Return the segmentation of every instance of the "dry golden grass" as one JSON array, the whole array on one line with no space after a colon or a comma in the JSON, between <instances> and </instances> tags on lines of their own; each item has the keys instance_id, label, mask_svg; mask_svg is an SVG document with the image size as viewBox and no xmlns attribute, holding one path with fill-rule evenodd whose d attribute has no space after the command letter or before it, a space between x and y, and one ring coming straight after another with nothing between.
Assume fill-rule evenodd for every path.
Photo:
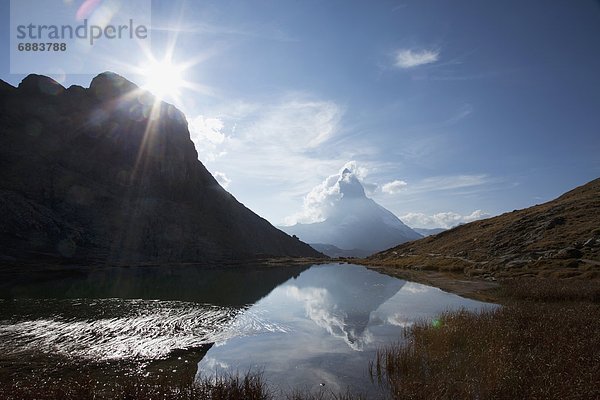
<instances>
[{"instance_id":1,"label":"dry golden grass","mask_svg":"<svg viewBox=\"0 0 600 400\"><path fill-rule=\"evenodd\" d=\"M48 380L47 378L33 376L29 379L10 382L0 386L0 399L11 400L26 400L30 399L45 400L85 400L100 399L123 400L266 400L273 399L260 374L248 373L242 377L238 376L221 376L214 380L205 380L198 382L183 381L179 382L164 378L157 379L140 376L133 376L126 379L109 383L102 383L89 376L75 376L65 379L60 378Z\"/></svg>"},{"instance_id":2,"label":"dry golden grass","mask_svg":"<svg viewBox=\"0 0 600 400\"><path fill-rule=\"evenodd\" d=\"M511 301L527 301L544 302L548 303L553 302L577 302L600 303L600 282L580 280L575 281L562 279L513 279L515 280L506 281L498 288L498 295L500 299L505 299Z\"/></svg>"},{"instance_id":3,"label":"dry golden grass","mask_svg":"<svg viewBox=\"0 0 600 400\"><path fill-rule=\"evenodd\" d=\"M526 282L515 282L502 287L499 291L507 303L501 308L477 314L464 311L446 313L433 323L420 323L406 329L404 343L381 349L370 367L372 376L388 387L393 398L398 399L585 399L600 398L600 319L599 288L597 283L530 280Z\"/></svg>"},{"instance_id":4,"label":"dry golden grass","mask_svg":"<svg viewBox=\"0 0 600 400\"><path fill-rule=\"evenodd\" d=\"M362 400L363 396L348 392L338 393L323 389L315 393L309 393L298 390L288 393L274 392L268 388L260 373L249 372L242 376L238 375L221 376L214 379L206 379L194 382L182 377L177 378L165 376L150 377L139 374L117 379L99 381L90 374L75 375L58 378L48 378L41 375L31 375L27 379L0 382L0 400L95 400L99 399L114 400L273 400L277 399L298 400Z\"/></svg>"}]
</instances>

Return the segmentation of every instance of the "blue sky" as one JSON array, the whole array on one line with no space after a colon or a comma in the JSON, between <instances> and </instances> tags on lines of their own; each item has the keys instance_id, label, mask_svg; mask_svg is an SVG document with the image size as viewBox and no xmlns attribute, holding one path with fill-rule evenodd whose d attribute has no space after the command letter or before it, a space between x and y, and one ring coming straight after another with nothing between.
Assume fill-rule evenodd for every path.
<instances>
[{"instance_id":1,"label":"blue sky","mask_svg":"<svg viewBox=\"0 0 600 400\"><path fill-rule=\"evenodd\" d=\"M195 62L182 73L185 80L194 83L194 88L182 88L177 98L165 98L185 111L200 159L240 201L275 224L307 219L306 195L347 164L356 171L372 197L412 226L448 226L484 215L493 215L547 201L570 189L600 176L600 5L599 1L441 1L156 1L152 1L152 52L160 60L169 44L175 42L173 64ZM9 75L9 1L1 0L2 13L0 78L16 85L24 75ZM60 78L64 85L78 84L88 86L93 75L68 75ZM115 71L142 85L145 79L125 69ZM98 74L107 68L98 61Z\"/></svg>"}]
</instances>

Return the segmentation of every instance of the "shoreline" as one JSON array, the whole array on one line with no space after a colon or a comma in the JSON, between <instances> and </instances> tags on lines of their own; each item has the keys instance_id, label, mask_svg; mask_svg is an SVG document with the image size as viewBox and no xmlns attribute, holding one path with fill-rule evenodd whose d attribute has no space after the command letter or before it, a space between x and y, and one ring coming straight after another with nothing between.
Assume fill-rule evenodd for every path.
<instances>
[{"instance_id":1,"label":"shoreline","mask_svg":"<svg viewBox=\"0 0 600 400\"><path fill-rule=\"evenodd\" d=\"M483 280L471 279L460 273L435 271L419 271L404 269L400 269L396 267L357 263L367 268L396 278L436 287L444 291L475 300L486 302L491 302L498 303L500 299L495 290L502 286L496 282L487 281Z\"/></svg>"},{"instance_id":2,"label":"shoreline","mask_svg":"<svg viewBox=\"0 0 600 400\"><path fill-rule=\"evenodd\" d=\"M225 268L263 267L268 268L286 267L306 265L317 265L335 263L360 265L377 272L397 278L436 287L444 291L475 300L490 302L498 302L498 297L493 291L500 287L500 283L471 278L462 273L447 271L415 270L368 263L361 259L317 258L286 258L272 258L206 263L187 262L181 263L173 263L147 262L124 264L75 263L71 264L49 263L40 262L36 263L24 263L20 265L16 263L0 263L0 277L7 278L13 276L31 274L33 279L53 273L72 275L98 270L114 268L199 268L210 270Z\"/></svg>"},{"instance_id":3,"label":"shoreline","mask_svg":"<svg viewBox=\"0 0 600 400\"><path fill-rule=\"evenodd\" d=\"M146 268L150 269L159 268L200 268L208 270L227 268L235 269L249 267L259 267L270 268L300 266L304 265L308 266L334 263L359 265L374 271L397 278L436 287L444 291L479 301L499 303L505 300L499 291L505 281L513 281L500 277L496 280L482 279L482 275L465 274L462 270L444 269L417 269L402 265L382 265L367 259L349 258L316 258L272 257L268 258L237 260L225 260L209 262L159 262L113 263L78 262L68 263L46 262L0 262L0 278L5 278L30 274L33 279L42 277L52 273L64 274L69 276L96 270L115 268ZM536 276L521 277L535 280L548 278ZM556 280L569 279L563 277Z\"/></svg>"}]
</instances>

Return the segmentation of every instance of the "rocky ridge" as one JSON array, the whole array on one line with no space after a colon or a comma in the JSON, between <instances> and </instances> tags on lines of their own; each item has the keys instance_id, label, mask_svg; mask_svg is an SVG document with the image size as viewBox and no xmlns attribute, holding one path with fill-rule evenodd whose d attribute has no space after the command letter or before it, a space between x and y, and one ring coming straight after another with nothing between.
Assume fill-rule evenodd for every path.
<instances>
[{"instance_id":1,"label":"rocky ridge","mask_svg":"<svg viewBox=\"0 0 600 400\"><path fill-rule=\"evenodd\" d=\"M188 262L209 263L274 256L317 257L323 256L302 242L283 233L245 207L220 186L199 160L188 130L185 116L173 106L158 100L121 76L111 73L103 73L93 79L89 88L74 86L66 88L48 77L33 75L26 76L17 89L0 80L0 255L7 262L37 261L130 263L137 262Z\"/></svg>"}]
</instances>

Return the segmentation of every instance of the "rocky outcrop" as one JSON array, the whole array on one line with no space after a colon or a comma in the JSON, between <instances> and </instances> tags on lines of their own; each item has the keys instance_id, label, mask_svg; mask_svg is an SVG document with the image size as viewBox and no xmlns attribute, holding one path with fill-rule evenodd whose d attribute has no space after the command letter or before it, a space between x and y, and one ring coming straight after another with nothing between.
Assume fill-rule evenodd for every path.
<instances>
[{"instance_id":1,"label":"rocky outcrop","mask_svg":"<svg viewBox=\"0 0 600 400\"><path fill-rule=\"evenodd\" d=\"M283 233L245 207L221 187L201 163L191 140L184 115L173 106L160 101L117 74L105 73L94 78L89 89L73 86L67 89L48 77L29 75L16 89L0 80L0 253L5 260L41 260L46 258L74 262L212 262L272 256L322 256L307 245Z\"/></svg>"}]
</instances>

